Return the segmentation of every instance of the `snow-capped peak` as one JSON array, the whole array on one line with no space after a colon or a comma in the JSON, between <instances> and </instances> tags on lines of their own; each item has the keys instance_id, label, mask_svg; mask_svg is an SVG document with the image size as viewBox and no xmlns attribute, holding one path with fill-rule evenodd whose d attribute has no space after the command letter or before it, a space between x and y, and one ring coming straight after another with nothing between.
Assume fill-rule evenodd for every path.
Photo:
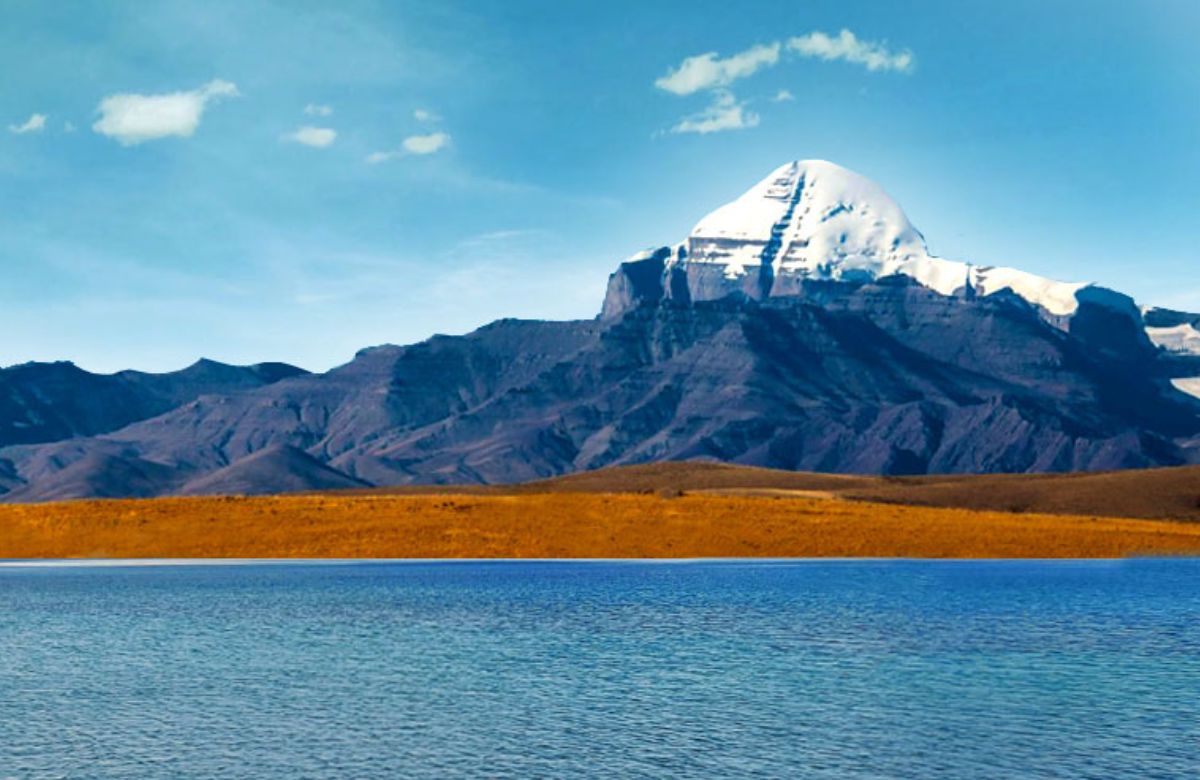
<instances>
[{"instance_id":1,"label":"snow-capped peak","mask_svg":"<svg viewBox=\"0 0 1200 780\"><path fill-rule=\"evenodd\" d=\"M925 244L899 207L879 186L865 178L826 161L796 161L780 167L733 202L724 205L700 220L688 237L689 258L698 262L720 262L731 265L758 265L768 258L779 267L817 272L824 267L862 267L926 256Z\"/></svg>"},{"instance_id":2,"label":"snow-capped peak","mask_svg":"<svg viewBox=\"0 0 1200 780\"><path fill-rule=\"evenodd\" d=\"M704 217L690 233L679 256L683 262L721 265L726 278L733 280L767 265L775 278L793 276L821 279L867 280L901 273L940 293L949 295L969 287L982 296L1008 289L1052 315L1067 316L1078 308L1078 292L1088 285L1057 282L1011 268L977 266L930 256L921 234L912 225L898 204L878 185L863 176L824 160L793 161L780 167L740 197Z\"/></svg>"}]
</instances>

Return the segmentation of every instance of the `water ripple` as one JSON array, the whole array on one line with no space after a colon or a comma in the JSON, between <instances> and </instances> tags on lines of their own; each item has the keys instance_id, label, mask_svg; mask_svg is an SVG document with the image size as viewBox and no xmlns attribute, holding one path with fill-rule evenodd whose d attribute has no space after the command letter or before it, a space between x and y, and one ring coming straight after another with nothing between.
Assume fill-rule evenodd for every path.
<instances>
[{"instance_id":1,"label":"water ripple","mask_svg":"<svg viewBox=\"0 0 1200 780\"><path fill-rule=\"evenodd\" d=\"M857 562L782 564L485 563L130 567L0 568L0 778L355 777L676 777L947 778L1194 777L1200 753L1200 563L1180 560L1122 564Z\"/></svg>"}]
</instances>

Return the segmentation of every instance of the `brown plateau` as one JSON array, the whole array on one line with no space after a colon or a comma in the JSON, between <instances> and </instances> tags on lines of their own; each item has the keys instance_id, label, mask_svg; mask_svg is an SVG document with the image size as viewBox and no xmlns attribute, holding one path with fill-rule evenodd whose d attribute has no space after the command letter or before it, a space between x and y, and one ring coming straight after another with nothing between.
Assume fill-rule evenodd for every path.
<instances>
[{"instance_id":1,"label":"brown plateau","mask_svg":"<svg viewBox=\"0 0 1200 780\"><path fill-rule=\"evenodd\" d=\"M705 494L668 498L655 495L588 493L538 493L522 495L426 495L398 496L302 495L250 498L178 498L0 506L0 558L150 557L389 558L827 557L930 557L934 558L1089 557L1200 553L1200 524L1157 521L912 507L810 497L753 497Z\"/></svg>"}]
</instances>

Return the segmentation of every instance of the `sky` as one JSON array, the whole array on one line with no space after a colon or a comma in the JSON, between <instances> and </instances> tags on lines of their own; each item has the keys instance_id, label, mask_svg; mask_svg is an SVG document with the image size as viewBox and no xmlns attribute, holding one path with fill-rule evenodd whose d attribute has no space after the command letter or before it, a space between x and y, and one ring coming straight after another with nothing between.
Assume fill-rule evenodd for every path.
<instances>
[{"instance_id":1,"label":"sky","mask_svg":"<svg viewBox=\"0 0 1200 780\"><path fill-rule=\"evenodd\" d=\"M346 362L362 347L465 332L500 317L586 319L599 312L607 275L638 249L679 242L699 219L790 159L825 158L870 177L896 198L937 255L1117 288L1145 303L1200 311L1200 46L1200 3L1190 0L1000 0L716 2L461 2L223 2L0 2L0 329L0 364L64 359L94 371L179 369L202 357L236 363L281 360L319 371Z\"/></svg>"}]
</instances>

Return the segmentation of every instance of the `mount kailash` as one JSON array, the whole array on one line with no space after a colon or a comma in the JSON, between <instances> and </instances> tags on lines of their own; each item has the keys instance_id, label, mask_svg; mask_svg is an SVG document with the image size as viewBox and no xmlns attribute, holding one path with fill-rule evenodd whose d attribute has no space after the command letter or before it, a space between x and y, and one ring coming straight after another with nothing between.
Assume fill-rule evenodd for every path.
<instances>
[{"instance_id":1,"label":"mount kailash","mask_svg":"<svg viewBox=\"0 0 1200 780\"><path fill-rule=\"evenodd\" d=\"M599 318L562 322L502 320L465 335L362 350L351 362L320 375L273 363L240 368L204 361L175 374L91 374L66 363L28 364L0 370L0 500L27 501L104 496L271 492L401 484L517 481L612 465L667 459L706 459L791 469L888 474L1097 470L1200 462L1200 315L1138 307L1128 296L1094 285L1060 283L1012 268L982 266L934 257L898 205L877 184L831 163L801 160L781 166L736 200L705 216L681 243L635 254L612 274Z\"/></svg>"}]
</instances>

